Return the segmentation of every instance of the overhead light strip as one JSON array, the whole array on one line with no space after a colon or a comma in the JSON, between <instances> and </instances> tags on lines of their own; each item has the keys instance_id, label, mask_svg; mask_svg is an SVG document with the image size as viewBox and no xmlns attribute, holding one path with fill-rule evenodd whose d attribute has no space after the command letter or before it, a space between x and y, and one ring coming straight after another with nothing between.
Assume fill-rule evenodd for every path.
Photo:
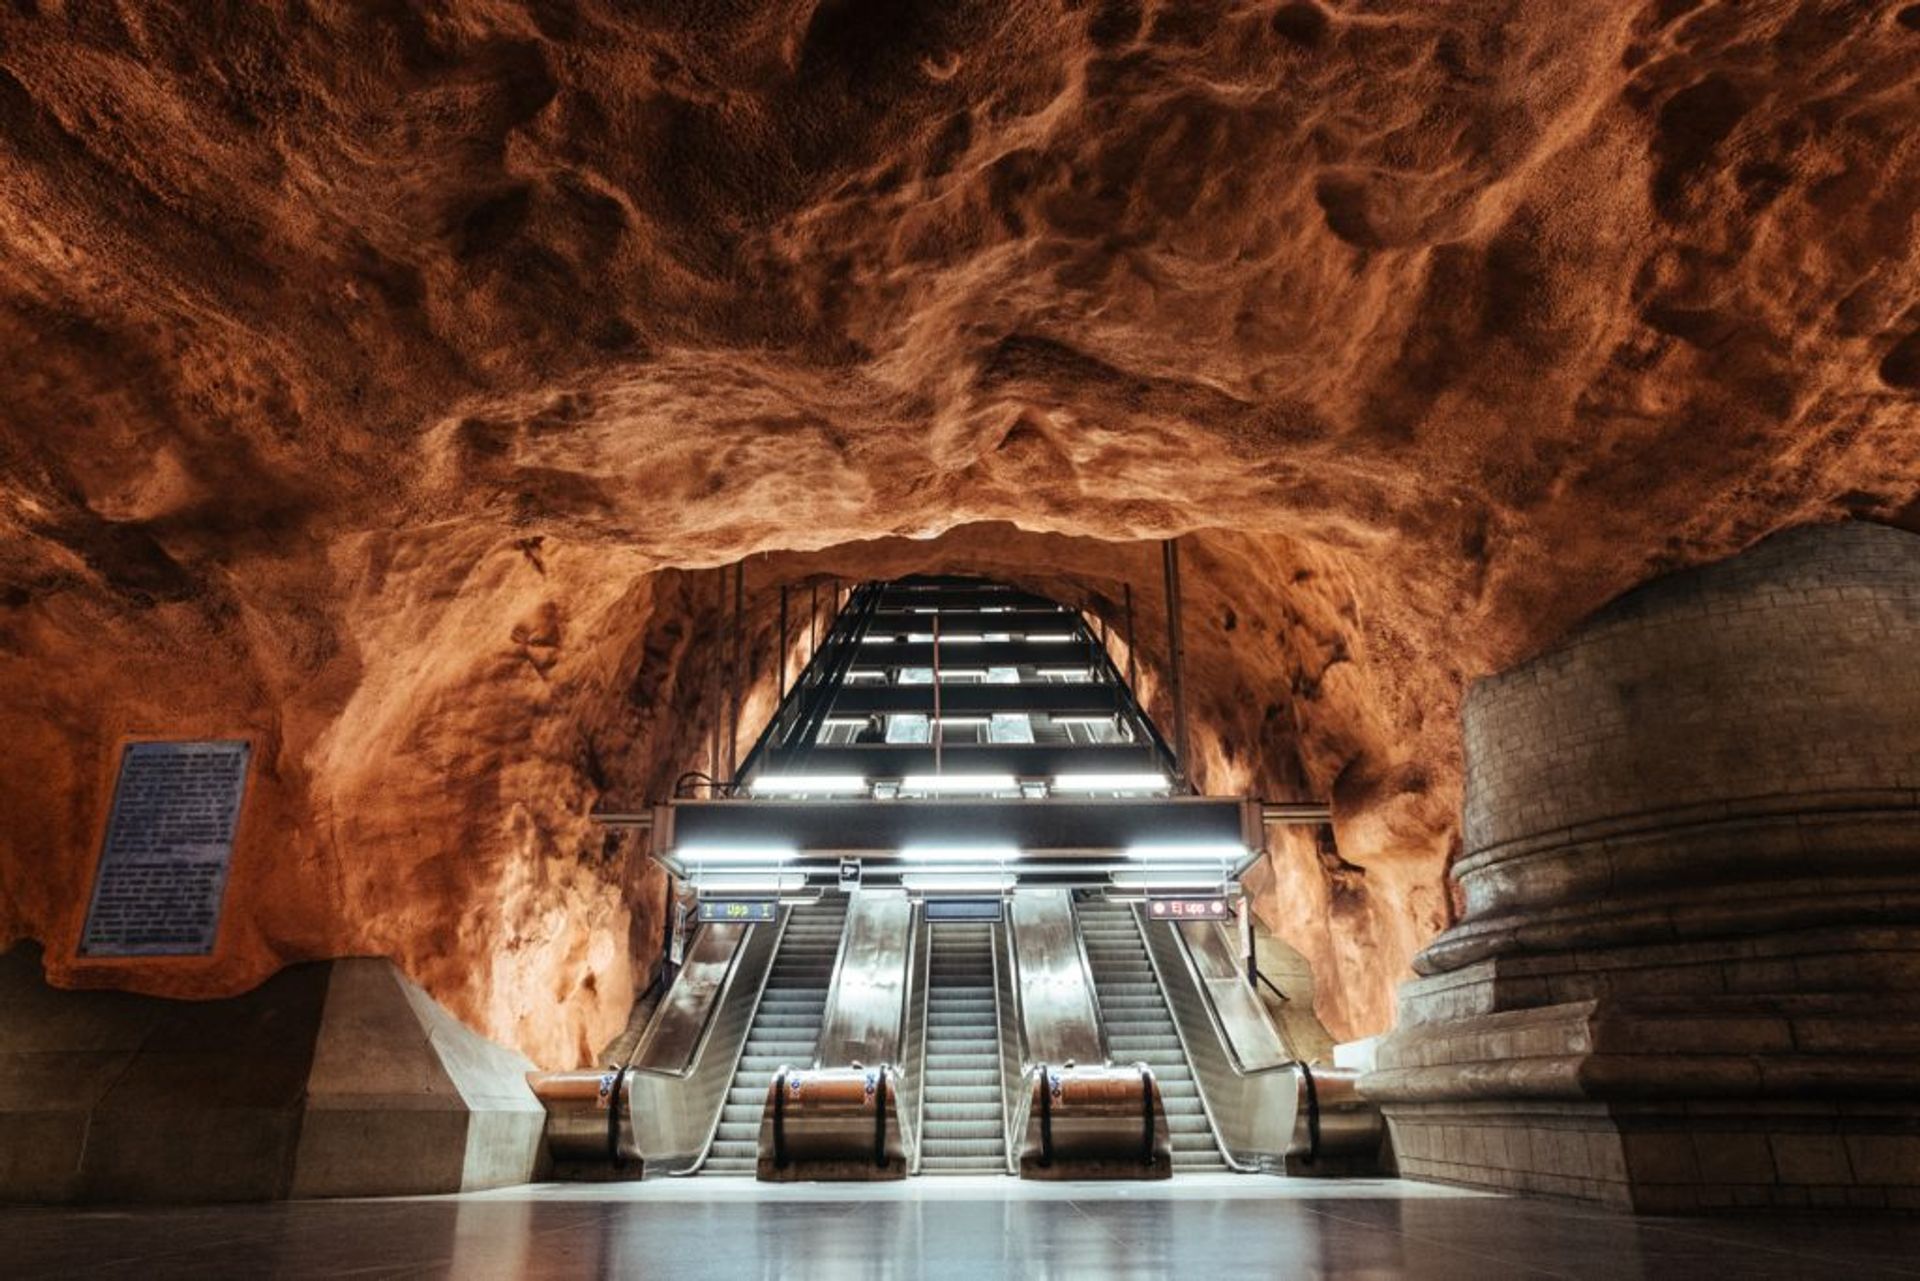
<instances>
[{"instance_id":1,"label":"overhead light strip","mask_svg":"<svg viewBox=\"0 0 1920 1281\"><path fill-rule=\"evenodd\" d=\"M1150 773L1087 773L1083 774L1067 774L1056 776L1051 783L1055 791L1078 792L1114 792L1167 791L1171 785L1165 775Z\"/></svg>"},{"instance_id":2,"label":"overhead light strip","mask_svg":"<svg viewBox=\"0 0 1920 1281\"><path fill-rule=\"evenodd\" d=\"M1010 774L924 774L905 776L900 783L900 790L907 792L922 792L946 794L988 794L1001 791L1014 791L1017 787L1016 779Z\"/></svg>"},{"instance_id":3,"label":"overhead light strip","mask_svg":"<svg viewBox=\"0 0 1920 1281\"><path fill-rule=\"evenodd\" d=\"M871 786L866 778L855 775L802 774L798 775L762 775L755 778L749 786L754 796L780 795L857 795L868 792Z\"/></svg>"}]
</instances>

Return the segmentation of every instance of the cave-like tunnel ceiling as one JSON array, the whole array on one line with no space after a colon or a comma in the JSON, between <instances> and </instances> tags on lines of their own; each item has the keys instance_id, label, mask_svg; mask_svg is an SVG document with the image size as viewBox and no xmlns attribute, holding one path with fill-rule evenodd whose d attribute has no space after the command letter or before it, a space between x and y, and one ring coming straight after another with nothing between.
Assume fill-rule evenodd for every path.
<instances>
[{"instance_id":1,"label":"cave-like tunnel ceiling","mask_svg":"<svg viewBox=\"0 0 1920 1281\"><path fill-rule=\"evenodd\" d=\"M583 816L602 800L638 801L698 755L719 566L748 556L763 670L778 583L974 569L1109 612L1128 583L1154 608L1154 539L1185 536L1200 778L1210 789L1333 799L1334 839L1288 838L1275 853L1262 913L1316 961L1327 1018L1342 1035L1380 1029L1408 955L1444 923L1460 785L1455 713L1464 682L1537 650L1606 598L1665 569L1725 555L1782 526L1851 515L1915 523L1920 479L1920 5L1846 0L1159 4L1032 2L77 4L29 0L0 10L0 939L43 939L55 980L203 995L242 988L294 958L390 953L469 1021L551 1063L577 1058L620 1024L657 909ZM85 971L67 964L119 737L241 733L259 743L249 815L273 850L236 864L220 953L206 962Z\"/></svg>"}]
</instances>

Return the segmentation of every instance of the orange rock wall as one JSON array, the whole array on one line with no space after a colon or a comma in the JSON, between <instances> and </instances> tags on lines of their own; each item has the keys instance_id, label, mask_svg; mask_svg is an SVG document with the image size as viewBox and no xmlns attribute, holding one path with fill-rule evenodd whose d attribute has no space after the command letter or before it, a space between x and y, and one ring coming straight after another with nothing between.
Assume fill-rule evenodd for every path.
<instances>
[{"instance_id":1,"label":"orange rock wall","mask_svg":"<svg viewBox=\"0 0 1920 1281\"><path fill-rule=\"evenodd\" d=\"M1210 787L1333 797L1333 843L1293 834L1277 850L1262 913L1318 965L1327 1020L1341 1034L1378 1029L1404 958L1442 922L1459 787L1454 717L1463 682L1537 650L1602 601L1665 569L1722 556L1783 525L1853 515L1920 521L1920 16L1902 0L1102 3L797 0L787 3L81 4L31 0L0 10L0 938L42 938L57 980L206 995L240 989L295 957L387 952L466 1018L548 1063L576 1062L613 1031L659 928L657 889L582 819L592 804L652 796L706 755L721 564L751 557L753 583L974 566L1113 615L1121 582L1151 593L1154 539L1187 534L1196 748ZM120 737L250 733L256 775L220 953L210 960L79 967L70 958Z\"/></svg>"}]
</instances>

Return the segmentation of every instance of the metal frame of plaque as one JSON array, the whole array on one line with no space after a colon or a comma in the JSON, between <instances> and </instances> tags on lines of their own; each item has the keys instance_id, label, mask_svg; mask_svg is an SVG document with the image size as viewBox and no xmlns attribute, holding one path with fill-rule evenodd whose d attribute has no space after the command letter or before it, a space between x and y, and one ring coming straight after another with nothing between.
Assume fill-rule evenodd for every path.
<instances>
[{"instance_id":1,"label":"metal frame of plaque","mask_svg":"<svg viewBox=\"0 0 1920 1281\"><path fill-rule=\"evenodd\" d=\"M123 745L111 812L104 836L79 955L92 957L208 955L214 947L250 763L251 743L245 740L132 741Z\"/></svg>"}]
</instances>

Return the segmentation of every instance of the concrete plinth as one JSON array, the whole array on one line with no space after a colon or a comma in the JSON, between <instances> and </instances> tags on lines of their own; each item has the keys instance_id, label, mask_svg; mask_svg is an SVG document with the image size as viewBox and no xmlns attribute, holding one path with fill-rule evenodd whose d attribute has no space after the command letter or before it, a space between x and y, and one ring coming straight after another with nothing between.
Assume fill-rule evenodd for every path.
<instances>
[{"instance_id":1,"label":"concrete plinth","mask_svg":"<svg viewBox=\"0 0 1920 1281\"><path fill-rule=\"evenodd\" d=\"M351 959L332 963L327 1000L310 1073L292 1191L295 1197L370 1195L472 1190L523 1183L532 1178L546 1113L525 1082L531 1063L465 1027L386 961Z\"/></svg>"},{"instance_id":2,"label":"concrete plinth","mask_svg":"<svg viewBox=\"0 0 1920 1281\"><path fill-rule=\"evenodd\" d=\"M544 1112L524 1082L529 1062L466 1029L383 960L355 959L294 966L242 997L202 1002L173 1001L124 993L56 990L44 984L36 952L22 948L0 958L0 1200L50 1202L208 1201L463 1191L527 1181L535 1171Z\"/></svg>"},{"instance_id":3,"label":"concrete plinth","mask_svg":"<svg viewBox=\"0 0 1920 1281\"><path fill-rule=\"evenodd\" d=\"M1659 581L1614 603L1558 649L1472 690L1466 704L1466 855L1454 869L1467 905L1463 919L1425 950L1363 1089L1386 1112L1403 1174L1487 1187L1566 1195L1645 1212L1831 1204L1920 1210L1920 538L1893 529L1856 525L1791 531L1721 565Z\"/></svg>"}]
</instances>

